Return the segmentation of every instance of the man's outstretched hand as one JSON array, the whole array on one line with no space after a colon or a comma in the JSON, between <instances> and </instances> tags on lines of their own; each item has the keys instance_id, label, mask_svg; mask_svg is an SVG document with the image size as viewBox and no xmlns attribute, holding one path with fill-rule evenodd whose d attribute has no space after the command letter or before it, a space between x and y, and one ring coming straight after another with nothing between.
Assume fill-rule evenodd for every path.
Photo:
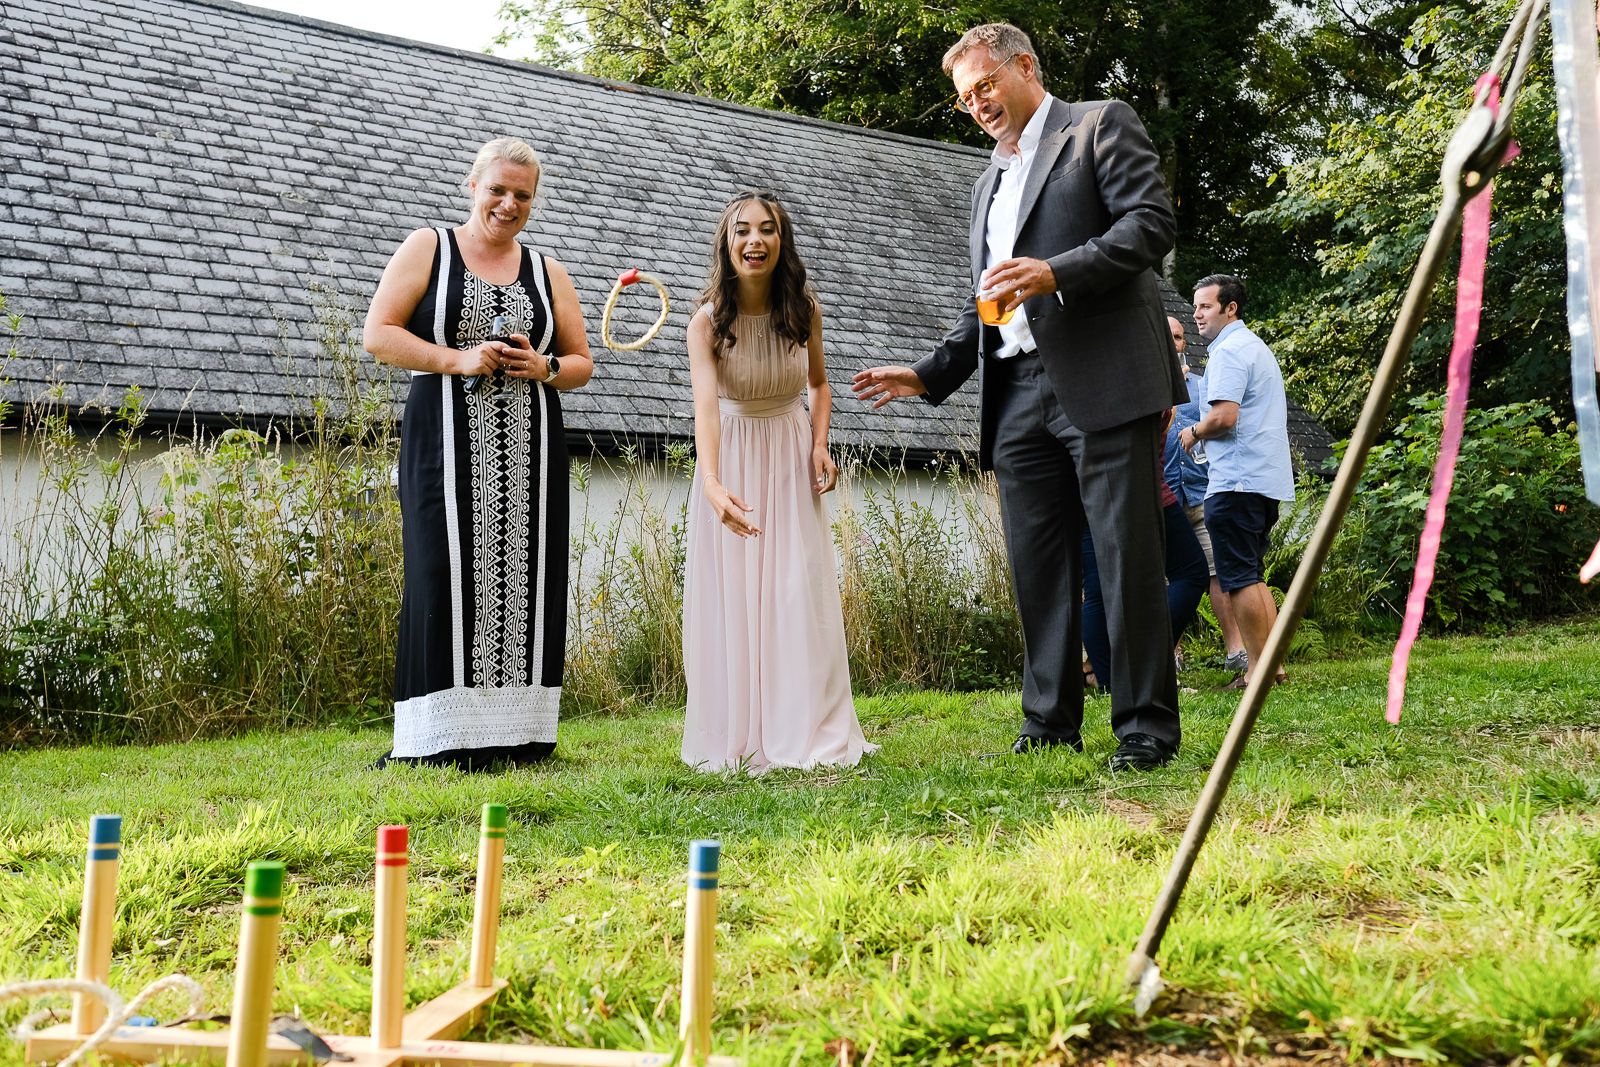
<instances>
[{"instance_id":1,"label":"man's outstretched hand","mask_svg":"<svg viewBox=\"0 0 1600 1067\"><path fill-rule=\"evenodd\" d=\"M852 381L852 390L859 399L872 402L874 408L880 408L895 398L917 396L926 393L926 388L920 378L912 368L904 366L880 366L864 370L855 375Z\"/></svg>"}]
</instances>

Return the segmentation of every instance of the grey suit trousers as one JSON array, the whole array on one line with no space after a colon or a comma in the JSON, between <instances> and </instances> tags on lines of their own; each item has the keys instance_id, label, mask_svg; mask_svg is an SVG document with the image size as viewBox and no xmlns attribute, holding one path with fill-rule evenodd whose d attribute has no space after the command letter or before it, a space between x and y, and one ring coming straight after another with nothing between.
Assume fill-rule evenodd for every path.
<instances>
[{"instance_id":1,"label":"grey suit trousers","mask_svg":"<svg viewBox=\"0 0 1600 1067\"><path fill-rule=\"evenodd\" d=\"M1079 429L1065 415L1036 353L1003 360L988 357L987 371L999 384L993 457L1009 558L1025 642L1022 735L1075 740L1080 734L1084 702L1082 675L1082 524L1087 520L1095 543L1102 582L1112 656L1112 731L1119 739L1136 732L1149 735L1176 751L1180 740L1177 685L1165 586L1165 532L1160 491L1161 446L1159 413L1093 432Z\"/></svg>"}]
</instances>

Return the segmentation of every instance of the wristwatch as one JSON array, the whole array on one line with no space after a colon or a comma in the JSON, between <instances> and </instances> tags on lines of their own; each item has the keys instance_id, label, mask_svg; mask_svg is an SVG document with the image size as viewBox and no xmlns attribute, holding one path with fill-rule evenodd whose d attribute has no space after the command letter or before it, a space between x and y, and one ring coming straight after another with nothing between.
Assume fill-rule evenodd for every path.
<instances>
[{"instance_id":1,"label":"wristwatch","mask_svg":"<svg viewBox=\"0 0 1600 1067\"><path fill-rule=\"evenodd\" d=\"M547 365L548 373L542 380L543 383L550 383L557 377L560 372L560 365L558 357L553 355L547 358Z\"/></svg>"}]
</instances>

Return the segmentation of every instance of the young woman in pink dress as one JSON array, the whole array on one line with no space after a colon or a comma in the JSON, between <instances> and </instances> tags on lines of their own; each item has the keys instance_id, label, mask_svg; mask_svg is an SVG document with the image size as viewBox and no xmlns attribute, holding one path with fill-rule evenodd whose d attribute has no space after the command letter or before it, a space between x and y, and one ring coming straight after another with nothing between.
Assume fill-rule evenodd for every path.
<instances>
[{"instance_id":1,"label":"young woman in pink dress","mask_svg":"<svg viewBox=\"0 0 1600 1067\"><path fill-rule=\"evenodd\" d=\"M724 208L714 239L710 279L688 331L697 459L689 507L683 626L688 695L682 757L689 765L708 770L852 765L877 747L866 742L854 710L829 518L822 495L834 489L838 473L827 448L832 395L825 375L820 308L807 283L787 212L771 193L745 193Z\"/></svg>"}]
</instances>

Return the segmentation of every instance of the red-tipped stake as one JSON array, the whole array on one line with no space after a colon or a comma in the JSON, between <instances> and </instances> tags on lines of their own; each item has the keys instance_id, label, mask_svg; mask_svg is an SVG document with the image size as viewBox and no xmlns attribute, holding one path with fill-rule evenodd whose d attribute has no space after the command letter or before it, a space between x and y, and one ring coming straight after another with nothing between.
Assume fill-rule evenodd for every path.
<instances>
[{"instance_id":1,"label":"red-tipped stake","mask_svg":"<svg viewBox=\"0 0 1600 1067\"><path fill-rule=\"evenodd\" d=\"M377 835L375 926L372 957L373 961L372 1034L375 1047L382 1049L397 1048L401 1043L404 1012L404 972L406 948L406 908L408 853L408 834L406 826L380 826Z\"/></svg>"}]
</instances>

